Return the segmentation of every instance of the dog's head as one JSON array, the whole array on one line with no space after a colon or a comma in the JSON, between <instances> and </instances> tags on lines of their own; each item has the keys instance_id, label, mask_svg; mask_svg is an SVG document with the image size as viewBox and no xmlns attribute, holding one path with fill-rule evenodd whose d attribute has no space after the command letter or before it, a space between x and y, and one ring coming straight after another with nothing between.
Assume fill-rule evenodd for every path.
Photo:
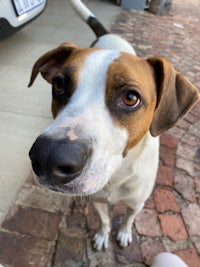
<instances>
[{"instance_id":1,"label":"dog's head","mask_svg":"<svg viewBox=\"0 0 200 267\"><path fill-rule=\"evenodd\" d=\"M120 167L124 157L144 136L149 130L153 136L157 136L175 124L191 107L197 101L199 94L197 89L179 73L175 71L171 64L164 58L152 58L145 60L135 56L115 51L93 48L82 49L70 43L66 43L43 55L34 65L29 86L31 86L39 71L45 80L52 84L52 111L55 119L36 140L30 151L30 156L34 172L38 177L39 182L48 186L49 188L71 194L81 195L92 194L103 188L110 178Z\"/></svg>"}]
</instances>

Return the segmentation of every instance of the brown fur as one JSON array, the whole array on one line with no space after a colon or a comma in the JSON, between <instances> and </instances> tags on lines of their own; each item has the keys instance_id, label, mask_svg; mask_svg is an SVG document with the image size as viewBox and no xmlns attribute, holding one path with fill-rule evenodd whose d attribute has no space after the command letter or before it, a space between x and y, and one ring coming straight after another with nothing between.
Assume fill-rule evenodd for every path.
<instances>
[{"instance_id":1,"label":"brown fur","mask_svg":"<svg viewBox=\"0 0 200 267\"><path fill-rule=\"evenodd\" d=\"M164 58L154 57L147 60L153 67L156 75L157 91L158 99L154 117L150 130L152 135L155 136L159 135L163 132L172 127L185 115L198 100L200 95L197 88L190 82L180 73L176 71L168 60Z\"/></svg>"},{"instance_id":2,"label":"brown fur","mask_svg":"<svg viewBox=\"0 0 200 267\"><path fill-rule=\"evenodd\" d=\"M141 140L145 133L149 130L151 122L153 118L154 112L156 105L157 94L156 91L156 85L152 68L146 61L134 56L124 53L123 53L121 57L111 64L108 70L107 76L106 95L106 101L112 115L116 123L127 129L129 133L129 138L125 153L132 148ZM120 112L113 101L119 93L119 92L129 88L134 89L140 94L142 98L143 104L138 110L129 112L123 111Z\"/></svg>"}]
</instances>

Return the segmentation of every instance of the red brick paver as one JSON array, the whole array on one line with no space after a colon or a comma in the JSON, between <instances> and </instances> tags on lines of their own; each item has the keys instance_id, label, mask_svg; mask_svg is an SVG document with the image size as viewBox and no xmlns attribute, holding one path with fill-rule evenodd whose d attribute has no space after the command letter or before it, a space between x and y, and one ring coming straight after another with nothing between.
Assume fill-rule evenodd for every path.
<instances>
[{"instance_id":1,"label":"red brick paver","mask_svg":"<svg viewBox=\"0 0 200 267\"><path fill-rule=\"evenodd\" d=\"M200 210L199 205L195 203L191 203L182 209L182 212L185 223L190 236L199 236L200 238Z\"/></svg>"},{"instance_id":2,"label":"red brick paver","mask_svg":"<svg viewBox=\"0 0 200 267\"><path fill-rule=\"evenodd\" d=\"M143 209L140 214L136 217L135 223L136 229L139 234L147 236L151 236L156 237L156 236L160 237L162 235L159 222L158 223L157 213L155 209Z\"/></svg>"},{"instance_id":3,"label":"red brick paver","mask_svg":"<svg viewBox=\"0 0 200 267\"><path fill-rule=\"evenodd\" d=\"M108 250L97 252L92 249L91 238L99 225L99 218L89 205L82 213L79 209L74 210L73 214L69 213L69 199L64 195L47 190L35 184L31 176L27 180L20 190L15 202L8 212L0 228L0 263L10 267L86 267L90 266L113 267L123 266L140 267L149 266L154 256L160 252L169 251L178 255L191 267L200 267L200 103L198 103L177 126L168 131L161 136L160 157L160 166L154 191L145 205L145 207L136 219L132 234L133 242L128 248L121 249L115 241L117 230L125 212L124 206L116 206L110 209L110 214L112 218L112 230L110 238L110 246ZM182 72L195 84L200 88L200 54L199 50L200 38L200 0L174 0L170 16L159 17L148 13L128 10L122 10L113 23L112 31L120 34L133 44L139 56L144 57L155 55L161 55L170 59L177 69Z\"/></svg>"},{"instance_id":4,"label":"red brick paver","mask_svg":"<svg viewBox=\"0 0 200 267\"><path fill-rule=\"evenodd\" d=\"M200 265L200 261L199 256L196 251L195 249L183 249L185 250L176 251L176 253L175 254L182 258L188 265L190 267L190 266L195 267L199 267Z\"/></svg>"},{"instance_id":5,"label":"red brick paver","mask_svg":"<svg viewBox=\"0 0 200 267\"><path fill-rule=\"evenodd\" d=\"M159 214L160 224L161 222L161 228L164 236L168 236L171 240L175 241L182 240L186 240L188 237L182 218L179 214Z\"/></svg>"},{"instance_id":6,"label":"red brick paver","mask_svg":"<svg viewBox=\"0 0 200 267\"><path fill-rule=\"evenodd\" d=\"M179 212L180 210L180 209L177 203L176 198L172 190L167 189L163 188L155 188L154 192L153 193L156 207L157 211L161 212L163 213L168 211Z\"/></svg>"}]
</instances>

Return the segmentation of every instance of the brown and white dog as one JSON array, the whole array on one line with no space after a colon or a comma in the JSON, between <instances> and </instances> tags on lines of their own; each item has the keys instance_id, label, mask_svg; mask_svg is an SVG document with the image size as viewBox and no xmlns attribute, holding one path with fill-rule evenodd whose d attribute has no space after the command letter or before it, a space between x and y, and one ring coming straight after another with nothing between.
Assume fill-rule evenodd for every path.
<instances>
[{"instance_id":1,"label":"brown and white dog","mask_svg":"<svg viewBox=\"0 0 200 267\"><path fill-rule=\"evenodd\" d=\"M118 36L108 33L91 12L84 6L80 0L71 0L71 4L80 16L87 22L99 38L93 43L93 47L83 49L71 43L65 43L41 56L34 65L29 86L32 85L39 72L52 86L52 111L55 119L42 133L36 140L29 153L38 182L53 190L76 196L91 196L92 201L100 216L101 228L94 237L94 246L99 250L108 246L110 227L107 203L113 204L122 203L127 207L127 212L121 227L118 232L117 239L123 248L131 242L132 236L131 230L134 219L143 207L144 203L152 192L158 167L159 151L159 135L179 121L199 98L199 92L183 75L176 71L166 59L153 57L146 60L137 57L134 50L128 42Z\"/></svg>"}]
</instances>

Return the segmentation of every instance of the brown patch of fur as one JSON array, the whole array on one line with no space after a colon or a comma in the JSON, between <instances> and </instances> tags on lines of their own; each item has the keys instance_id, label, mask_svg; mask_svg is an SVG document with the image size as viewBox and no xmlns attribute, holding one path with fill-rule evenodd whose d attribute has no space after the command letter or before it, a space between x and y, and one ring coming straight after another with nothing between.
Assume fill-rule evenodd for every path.
<instances>
[{"instance_id":1,"label":"brown patch of fur","mask_svg":"<svg viewBox=\"0 0 200 267\"><path fill-rule=\"evenodd\" d=\"M149 129L152 121L156 105L157 95L156 91L156 87L153 68L149 65L147 61L131 55L122 52L122 56L114 61L109 67L107 74L106 97L106 102L109 109L113 117L115 122L122 127L126 128L129 134L128 142L125 150L125 154L138 143ZM141 95L143 103L140 108L134 111L128 111L119 107L117 104L123 96L123 91L127 89L133 89Z\"/></svg>"},{"instance_id":2,"label":"brown patch of fur","mask_svg":"<svg viewBox=\"0 0 200 267\"><path fill-rule=\"evenodd\" d=\"M63 64L60 70L57 74L58 75L65 75L66 68L67 69L75 69L71 75L72 83L72 88L70 88L72 94L75 90L76 90L81 70L85 61L89 54L96 50L100 50L97 48L87 48L83 49L81 48L77 48L72 51ZM54 119L55 118L60 110L60 109L64 106L55 99L52 99L52 104L51 108Z\"/></svg>"}]
</instances>

